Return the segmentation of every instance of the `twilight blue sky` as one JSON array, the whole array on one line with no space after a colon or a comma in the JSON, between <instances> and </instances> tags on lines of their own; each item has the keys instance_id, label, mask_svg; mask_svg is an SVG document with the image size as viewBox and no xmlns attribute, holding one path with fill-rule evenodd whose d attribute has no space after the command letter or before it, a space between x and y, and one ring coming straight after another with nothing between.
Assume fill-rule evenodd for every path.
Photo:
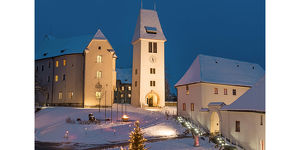
<instances>
[{"instance_id":1,"label":"twilight blue sky","mask_svg":"<svg viewBox=\"0 0 300 150\"><path fill-rule=\"evenodd\" d=\"M157 10L164 33L167 39L165 46L165 60L166 74L172 87L179 79L180 79L198 54L203 54L257 63L265 68L265 0L155 0ZM51 34L56 37L66 37L94 33L100 28L107 38L118 55L117 65L118 69L122 67L127 68L132 66L132 47L131 43L140 7L140 0L35 0L35 44L37 47L44 34ZM153 9L153 0L143 0L143 8L148 9ZM174 87L171 92L175 92Z\"/></svg>"}]
</instances>

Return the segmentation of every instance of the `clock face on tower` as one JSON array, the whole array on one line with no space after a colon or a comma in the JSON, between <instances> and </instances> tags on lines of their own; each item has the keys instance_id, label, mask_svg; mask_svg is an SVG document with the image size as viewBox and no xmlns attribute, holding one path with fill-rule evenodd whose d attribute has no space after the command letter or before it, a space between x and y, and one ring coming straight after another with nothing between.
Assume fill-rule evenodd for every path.
<instances>
[{"instance_id":1,"label":"clock face on tower","mask_svg":"<svg viewBox=\"0 0 300 150\"><path fill-rule=\"evenodd\" d=\"M152 55L153 56L150 56L149 60L151 63L155 63L156 61L156 57Z\"/></svg>"}]
</instances>

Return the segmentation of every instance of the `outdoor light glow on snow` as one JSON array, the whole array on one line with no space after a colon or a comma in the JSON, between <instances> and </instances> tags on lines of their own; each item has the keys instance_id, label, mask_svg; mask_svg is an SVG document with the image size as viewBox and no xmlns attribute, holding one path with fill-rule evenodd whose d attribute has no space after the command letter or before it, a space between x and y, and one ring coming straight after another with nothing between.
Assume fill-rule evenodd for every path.
<instances>
[{"instance_id":1,"label":"outdoor light glow on snow","mask_svg":"<svg viewBox=\"0 0 300 150\"><path fill-rule=\"evenodd\" d=\"M145 134L149 136L176 136L177 134L176 129L170 126L165 123L162 123L154 126L152 126L148 128L144 129Z\"/></svg>"}]
</instances>

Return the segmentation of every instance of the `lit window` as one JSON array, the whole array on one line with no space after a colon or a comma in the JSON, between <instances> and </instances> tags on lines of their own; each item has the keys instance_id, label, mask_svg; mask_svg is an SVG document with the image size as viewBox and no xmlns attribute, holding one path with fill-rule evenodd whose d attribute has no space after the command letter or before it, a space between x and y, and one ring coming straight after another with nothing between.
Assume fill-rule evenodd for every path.
<instances>
[{"instance_id":1,"label":"lit window","mask_svg":"<svg viewBox=\"0 0 300 150\"><path fill-rule=\"evenodd\" d=\"M186 85L186 93L188 96L189 92L189 87L190 86Z\"/></svg>"},{"instance_id":2,"label":"lit window","mask_svg":"<svg viewBox=\"0 0 300 150\"><path fill-rule=\"evenodd\" d=\"M187 104L183 103L183 111L186 111L186 105Z\"/></svg>"},{"instance_id":3,"label":"lit window","mask_svg":"<svg viewBox=\"0 0 300 150\"><path fill-rule=\"evenodd\" d=\"M155 86L155 81L150 81L150 86Z\"/></svg>"},{"instance_id":4,"label":"lit window","mask_svg":"<svg viewBox=\"0 0 300 150\"><path fill-rule=\"evenodd\" d=\"M58 82L58 75L55 75L55 82Z\"/></svg>"},{"instance_id":5,"label":"lit window","mask_svg":"<svg viewBox=\"0 0 300 150\"><path fill-rule=\"evenodd\" d=\"M152 42L149 42L149 53L152 53Z\"/></svg>"},{"instance_id":6,"label":"lit window","mask_svg":"<svg viewBox=\"0 0 300 150\"><path fill-rule=\"evenodd\" d=\"M63 66L66 66L66 60L64 58L63 62Z\"/></svg>"},{"instance_id":7,"label":"lit window","mask_svg":"<svg viewBox=\"0 0 300 150\"><path fill-rule=\"evenodd\" d=\"M130 91L131 90L131 86L128 86L128 90Z\"/></svg>"},{"instance_id":8,"label":"lit window","mask_svg":"<svg viewBox=\"0 0 300 150\"><path fill-rule=\"evenodd\" d=\"M128 94L128 97L131 98L131 94Z\"/></svg>"},{"instance_id":9,"label":"lit window","mask_svg":"<svg viewBox=\"0 0 300 150\"><path fill-rule=\"evenodd\" d=\"M218 88L214 88L214 94L218 94Z\"/></svg>"},{"instance_id":10,"label":"lit window","mask_svg":"<svg viewBox=\"0 0 300 150\"><path fill-rule=\"evenodd\" d=\"M124 86L121 87L122 91L124 91Z\"/></svg>"},{"instance_id":11,"label":"lit window","mask_svg":"<svg viewBox=\"0 0 300 150\"><path fill-rule=\"evenodd\" d=\"M74 95L73 92L69 92L68 94L68 98L71 99L72 99L73 95Z\"/></svg>"},{"instance_id":12,"label":"lit window","mask_svg":"<svg viewBox=\"0 0 300 150\"><path fill-rule=\"evenodd\" d=\"M63 95L63 93L61 92L58 93L58 98L61 99L62 99Z\"/></svg>"},{"instance_id":13,"label":"lit window","mask_svg":"<svg viewBox=\"0 0 300 150\"><path fill-rule=\"evenodd\" d=\"M125 97L124 96L124 94L121 94L121 98Z\"/></svg>"},{"instance_id":14,"label":"lit window","mask_svg":"<svg viewBox=\"0 0 300 150\"><path fill-rule=\"evenodd\" d=\"M191 103L191 111L194 111L194 103Z\"/></svg>"},{"instance_id":15,"label":"lit window","mask_svg":"<svg viewBox=\"0 0 300 150\"><path fill-rule=\"evenodd\" d=\"M135 81L135 88L137 85L137 81Z\"/></svg>"},{"instance_id":16,"label":"lit window","mask_svg":"<svg viewBox=\"0 0 300 150\"><path fill-rule=\"evenodd\" d=\"M97 77L99 80L102 76L102 72L101 71L97 71Z\"/></svg>"},{"instance_id":17,"label":"lit window","mask_svg":"<svg viewBox=\"0 0 300 150\"><path fill-rule=\"evenodd\" d=\"M157 53L157 43L155 41L153 44L153 53Z\"/></svg>"},{"instance_id":18,"label":"lit window","mask_svg":"<svg viewBox=\"0 0 300 150\"><path fill-rule=\"evenodd\" d=\"M233 91L233 95L236 95L236 89L233 89L232 93Z\"/></svg>"},{"instance_id":19,"label":"lit window","mask_svg":"<svg viewBox=\"0 0 300 150\"><path fill-rule=\"evenodd\" d=\"M101 92L96 92L96 98L99 99L101 98Z\"/></svg>"},{"instance_id":20,"label":"lit window","mask_svg":"<svg viewBox=\"0 0 300 150\"><path fill-rule=\"evenodd\" d=\"M59 61L56 61L56 67L60 66L59 65Z\"/></svg>"},{"instance_id":21,"label":"lit window","mask_svg":"<svg viewBox=\"0 0 300 150\"><path fill-rule=\"evenodd\" d=\"M236 132L240 132L240 121L236 121L236 126L235 130Z\"/></svg>"},{"instance_id":22,"label":"lit window","mask_svg":"<svg viewBox=\"0 0 300 150\"><path fill-rule=\"evenodd\" d=\"M63 80L65 80L66 75L64 73L63 76Z\"/></svg>"},{"instance_id":23,"label":"lit window","mask_svg":"<svg viewBox=\"0 0 300 150\"><path fill-rule=\"evenodd\" d=\"M224 95L227 95L227 89L224 89Z\"/></svg>"},{"instance_id":24,"label":"lit window","mask_svg":"<svg viewBox=\"0 0 300 150\"><path fill-rule=\"evenodd\" d=\"M102 57L103 56L99 55L97 57L97 63L102 63Z\"/></svg>"}]
</instances>

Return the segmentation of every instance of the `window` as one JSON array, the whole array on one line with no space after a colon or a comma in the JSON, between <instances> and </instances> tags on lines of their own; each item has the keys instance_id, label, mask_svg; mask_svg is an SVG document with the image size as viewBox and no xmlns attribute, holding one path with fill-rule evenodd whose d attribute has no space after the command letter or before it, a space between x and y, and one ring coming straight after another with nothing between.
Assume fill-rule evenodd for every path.
<instances>
[{"instance_id":1,"label":"window","mask_svg":"<svg viewBox=\"0 0 300 150\"><path fill-rule=\"evenodd\" d=\"M128 90L131 91L131 86L128 86Z\"/></svg>"},{"instance_id":2,"label":"window","mask_svg":"<svg viewBox=\"0 0 300 150\"><path fill-rule=\"evenodd\" d=\"M101 50L101 46L98 46L98 50Z\"/></svg>"},{"instance_id":3,"label":"window","mask_svg":"<svg viewBox=\"0 0 300 150\"><path fill-rule=\"evenodd\" d=\"M49 100L49 93L46 93L46 99Z\"/></svg>"},{"instance_id":4,"label":"window","mask_svg":"<svg viewBox=\"0 0 300 150\"><path fill-rule=\"evenodd\" d=\"M124 96L124 94L121 94L121 98L125 97Z\"/></svg>"},{"instance_id":5,"label":"window","mask_svg":"<svg viewBox=\"0 0 300 150\"><path fill-rule=\"evenodd\" d=\"M186 105L187 104L183 103L183 111L186 111Z\"/></svg>"},{"instance_id":6,"label":"window","mask_svg":"<svg viewBox=\"0 0 300 150\"><path fill-rule=\"evenodd\" d=\"M137 85L137 81L135 81L135 88Z\"/></svg>"},{"instance_id":7,"label":"window","mask_svg":"<svg viewBox=\"0 0 300 150\"><path fill-rule=\"evenodd\" d=\"M233 91L233 95L236 95L236 89L233 89L232 93Z\"/></svg>"},{"instance_id":8,"label":"window","mask_svg":"<svg viewBox=\"0 0 300 150\"><path fill-rule=\"evenodd\" d=\"M135 74L137 74L137 69L135 69Z\"/></svg>"},{"instance_id":9,"label":"window","mask_svg":"<svg viewBox=\"0 0 300 150\"><path fill-rule=\"evenodd\" d=\"M128 94L128 97L131 98L131 94Z\"/></svg>"},{"instance_id":10,"label":"window","mask_svg":"<svg viewBox=\"0 0 300 150\"><path fill-rule=\"evenodd\" d=\"M149 53L152 53L152 42L149 42Z\"/></svg>"},{"instance_id":11,"label":"window","mask_svg":"<svg viewBox=\"0 0 300 150\"><path fill-rule=\"evenodd\" d=\"M102 76L102 72L101 71L97 71L97 79L100 79Z\"/></svg>"},{"instance_id":12,"label":"window","mask_svg":"<svg viewBox=\"0 0 300 150\"><path fill-rule=\"evenodd\" d=\"M63 62L63 66L66 66L66 60L64 58Z\"/></svg>"},{"instance_id":13,"label":"window","mask_svg":"<svg viewBox=\"0 0 300 150\"><path fill-rule=\"evenodd\" d=\"M36 71L38 71L38 66L36 66Z\"/></svg>"},{"instance_id":14,"label":"window","mask_svg":"<svg viewBox=\"0 0 300 150\"><path fill-rule=\"evenodd\" d=\"M56 61L56 67L60 66L59 65L59 61Z\"/></svg>"},{"instance_id":15,"label":"window","mask_svg":"<svg viewBox=\"0 0 300 150\"><path fill-rule=\"evenodd\" d=\"M157 43L155 42L149 42L149 47L148 45L149 49L149 53L157 53Z\"/></svg>"},{"instance_id":16,"label":"window","mask_svg":"<svg viewBox=\"0 0 300 150\"><path fill-rule=\"evenodd\" d=\"M150 86L155 86L155 81L150 81Z\"/></svg>"},{"instance_id":17,"label":"window","mask_svg":"<svg viewBox=\"0 0 300 150\"><path fill-rule=\"evenodd\" d=\"M260 118L260 125L263 125L263 115L261 115Z\"/></svg>"},{"instance_id":18,"label":"window","mask_svg":"<svg viewBox=\"0 0 300 150\"><path fill-rule=\"evenodd\" d=\"M218 88L214 88L214 94L218 94Z\"/></svg>"},{"instance_id":19,"label":"window","mask_svg":"<svg viewBox=\"0 0 300 150\"><path fill-rule=\"evenodd\" d=\"M44 71L44 65L42 65L42 71Z\"/></svg>"},{"instance_id":20,"label":"window","mask_svg":"<svg viewBox=\"0 0 300 150\"><path fill-rule=\"evenodd\" d=\"M227 89L224 89L224 95L227 95Z\"/></svg>"},{"instance_id":21,"label":"window","mask_svg":"<svg viewBox=\"0 0 300 150\"><path fill-rule=\"evenodd\" d=\"M71 99L72 99L73 95L74 95L73 92L69 92L68 94L68 98Z\"/></svg>"},{"instance_id":22,"label":"window","mask_svg":"<svg viewBox=\"0 0 300 150\"><path fill-rule=\"evenodd\" d=\"M52 67L51 66L51 63L49 61L48 68Z\"/></svg>"},{"instance_id":23,"label":"window","mask_svg":"<svg viewBox=\"0 0 300 150\"><path fill-rule=\"evenodd\" d=\"M99 55L97 57L97 63L102 63L102 57L103 56Z\"/></svg>"},{"instance_id":24,"label":"window","mask_svg":"<svg viewBox=\"0 0 300 150\"><path fill-rule=\"evenodd\" d=\"M50 76L48 76L47 81L50 82Z\"/></svg>"},{"instance_id":25,"label":"window","mask_svg":"<svg viewBox=\"0 0 300 150\"><path fill-rule=\"evenodd\" d=\"M55 75L55 82L58 82L58 75Z\"/></svg>"},{"instance_id":26,"label":"window","mask_svg":"<svg viewBox=\"0 0 300 150\"><path fill-rule=\"evenodd\" d=\"M150 74L155 74L155 68L150 68Z\"/></svg>"},{"instance_id":27,"label":"window","mask_svg":"<svg viewBox=\"0 0 300 150\"><path fill-rule=\"evenodd\" d=\"M64 73L63 76L63 80L65 80L66 75Z\"/></svg>"},{"instance_id":28,"label":"window","mask_svg":"<svg viewBox=\"0 0 300 150\"><path fill-rule=\"evenodd\" d=\"M124 91L124 86L121 87L122 91Z\"/></svg>"},{"instance_id":29,"label":"window","mask_svg":"<svg viewBox=\"0 0 300 150\"><path fill-rule=\"evenodd\" d=\"M157 32L157 31L156 27L153 27L145 26L145 29L148 34L156 34Z\"/></svg>"},{"instance_id":30,"label":"window","mask_svg":"<svg viewBox=\"0 0 300 150\"><path fill-rule=\"evenodd\" d=\"M189 87L190 86L186 85L186 93L188 96L189 92Z\"/></svg>"},{"instance_id":31,"label":"window","mask_svg":"<svg viewBox=\"0 0 300 150\"><path fill-rule=\"evenodd\" d=\"M191 103L191 111L194 111L194 103Z\"/></svg>"},{"instance_id":32,"label":"window","mask_svg":"<svg viewBox=\"0 0 300 150\"><path fill-rule=\"evenodd\" d=\"M157 53L157 43L155 41L153 44L153 53Z\"/></svg>"},{"instance_id":33,"label":"window","mask_svg":"<svg viewBox=\"0 0 300 150\"><path fill-rule=\"evenodd\" d=\"M99 99L101 98L101 92L96 92L96 98Z\"/></svg>"},{"instance_id":34,"label":"window","mask_svg":"<svg viewBox=\"0 0 300 150\"><path fill-rule=\"evenodd\" d=\"M235 131L238 132L240 132L240 121L236 121L236 127Z\"/></svg>"},{"instance_id":35,"label":"window","mask_svg":"<svg viewBox=\"0 0 300 150\"><path fill-rule=\"evenodd\" d=\"M58 94L58 99L60 99L61 100L63 96L63 94L64 93L60 92Z\"/></svg>"}]
</instances>

